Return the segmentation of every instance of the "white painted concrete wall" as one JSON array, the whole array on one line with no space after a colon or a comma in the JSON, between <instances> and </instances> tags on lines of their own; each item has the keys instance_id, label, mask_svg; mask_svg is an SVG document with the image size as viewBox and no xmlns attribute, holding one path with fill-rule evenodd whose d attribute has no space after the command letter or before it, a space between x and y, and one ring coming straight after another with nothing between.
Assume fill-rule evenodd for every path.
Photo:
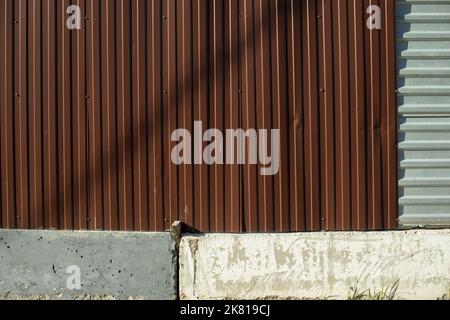
<instances>
[{"instance_id":1,"label":"white painted concrete wall","mask_svg":"<svg viewBox=\"0 0 450 320\"><path fill-rule=\"evenodd\" d=\"M437 299L450 291L450 230L424 231L373 232L367 233L320 233L286 234L207 235L183 237L180 246L180 295L182 299L261 299L265 298L288 299L317 298L347 298L351 287L357 285L360 290L371 289L376 292L399 281L398 297L405 299Z\"/></svg>"}]
</instances>

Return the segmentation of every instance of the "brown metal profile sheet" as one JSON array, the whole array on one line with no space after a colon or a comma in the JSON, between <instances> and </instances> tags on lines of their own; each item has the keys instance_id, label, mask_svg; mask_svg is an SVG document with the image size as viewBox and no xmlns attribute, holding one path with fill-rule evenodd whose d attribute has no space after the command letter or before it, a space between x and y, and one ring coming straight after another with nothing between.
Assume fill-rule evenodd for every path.
<instances>
[{"instance_id":1,"label":"brown metal profile sheet","mask_svg":"<svg viewBox=\"0 0 450 320\"><path fill-rule=\"evenodd\" d=\"M392 70L396 68L395 28L395 14L396 6L394 1L381 1L381 5L384 18L381 39L382 46L380 54L382 61L382 67L381 82L382 86L381 97L382 117L381 121L382 135L382 152L383 158L381 159L382 165L382 179L381 183L382 187L383 219L383 228L390 229L395 229L398 225L398 193L397 189L398 181L398 174L397 169L398 165L397 152L397 101L395 88L396 86L396 75Z\"/></svg>"},{"instance_id":2,"label":"brown metal profile sheet","mask_svg":"<svg viewBox=\"0 0 450 320\"><path fill-rule=\"evenodd\" d=\"M255 97L257 124L258 128L272 128L271 101L271 66L270 27L271 12L269 1L260 0L254 2L255 38L255 78L257 79L255 83ZM258 176L258 230L264 232L270 231L274 223L274 217L273 213L274 203L274 180L272 176Z\"/></svg>"},{"instance_id":3,"label":"brown metal profile sheet","mask_svg":"<svg viewBox=\"0 0 450 320\"><path fill-rule=\"evenodd\" d=\"M147 1L147 53L148 61L146 69L147 71L147 92L148 96L147 101L147 134L149 146L148 151L149 171L148 175L149 193L149 202L150 230L153 231L163 230L165 225L164 218L163 187L162 179L163 175L162 142L162 114L161 110L162 100L162 85L161 81L162 73L162 53L161 48L162 40L162 24L160 23L162 6L161 1Z\"/></svg>"},{"instance_id":4,"label":"brown metal profile sheet","mask_svg":"<svg viewBox=\"0 0 450 320\"><path fill-rule=\"evenodd\" d=\"M336 175L335 179L336 193L336 215L333 228L337 230L344 230L350 226L351 218L350 213L352 211L347 209L351 207L351 183L349 180L351 170L350 151L350 127L351 121L350 117L349 72L350 65L349 48L349 24L346 22L349 17L348 10L350 4L344 0L340 0L333 4L333 33L337 40L333 42L333 64L337 66L333 81L334 86L335 116L334 122L335 126L336 151L335 158Z\"/></svg>"},{"instance_id":5,"label":"brown metal profile sheet","mask_svg":"<svg viewBox=\"0 0 450 320\"><path fill-rule=\"evenodd\" d=\"M210 7L209 26L211 31L209 39L211 49L209 53L209 61L212 63L209 71L209 89L210 93L209 98L210 111L209 122L212 127L224 132L225 128L224 123L225 116L224 95L224 66L224 49L225 45L224 38L224 11L225 9L223 1L213 1ZM216 232L221 232L225 231L225 175L225 166L217 164L210 167L210 230ZM182 88L183 83L179 84Z\"/></svg>"},{"instance_id":6,"label":"brown metal profile sheet","mask_svg":"<svg viewBox=\"0 0 450 320\"><path fill-rule=\"evenodd\" d=\"M58 107L57 120L58 126L57 130L58 142L58 153L57 157L58 177L58 208L59 228L68 229L74 228L73 213L73 179L72 156L72 121L71 80L71 34L65 25L66 21L63 18L70 1L62 1L60 6L57 9L57 29L56 40L59 44L57 50L58 60L61 66L57 76Z\"/></svg>"},{"instance_id":7,"label":"brown metal profile sheet","mask_svg":"<svg viewBox=\"0 0 450 320\"><path fill-rule=\"evenodd\" d=\"M193 47L192 38L193 31L192 24L192 7L190 2L182 1L177 3L177 16L179 20L176 33L178 37L177 55L178 75L177 83L178 97L177 104L179 108L177 119L179 127L189 129L190 132L193 132L193 123L194 119L193 114L193 86L192 79L193 75L192 54ZM192 189L194 180L194 170L193 166L183 166L179 168L179 219L190 226L194 225L194 193ZM218 188L215 192L219 192Z\"/></svg>"},{"instance_id":8,"label":"brown metal profile sheet","mask_svg":"<svg viewBox=\"0 0 450 320\"><path fill-rule=\"evenodd\" d=\"M41 196L43 176L42 168L43 164L42 155L42 123L41 118L43 105L42 102L42 85L41 81L42 73L42 67L41 63L42 55L42 44L40 40L42 34L41 17L41 6L40 2L36 1L28 8L29 15L28 24L28 47L30 51L35 52L35 54L27 56L29 68L28 83L29 89L28 91L30 104L28 117L29 165L29 228L39 229L43 227L43 200Z\"/></svg>"},{"instance_id":9,"label":"brown metal profile sheet","mask_svg":"<svg viewBox=\"0 0 450 320\"><path fill-rule=\"evenodd\" d=\"M1 66L2 64L1 81L1 142L0 146L1 150L1 176L2 224L2 228L16 228L16 209L14 183L14 134L13 130L14 108L14 88L13 79L14 73L13 58L14 34L13 30L14 26L10 19L14 16L14 4L12 0L7 0L2 2L1 17Z\"/></svg>"},{"instance_id":10,"label":"brown metal profile sheet","mask_svg":"<svg viewBox=\"0 0 450 320\"><path fill-rule=\"evenodd\" d=\"M163 231L176 220L180 220L192 229L205 232L264 232L392 229L397 227L397 185L395 63L395 3L389 0L78 0L4 0L0 5L0 176L1 182L0 213L1 228ZM205 164L202 158L206 141L191 149L193 164L175 165L170 157L173 148L172 133L179 128L187 129L195 142L194 121L202 122L202 132L214 128L225 134L227 129L280 129L280 164L275 176L260 175L261 164ZM81 30L69 30L66 26L68 5L77 5L81 10ZM369 30L366 25L369 4L381 7L381 29ZM265 142L270 147L271 135Z\"/></svg>"},{"instance_id":11,"label":"brown metal profile sheet","mask_svg":"<svg viewBox=\"0 0 450 320\"><path fill-rule=\"evenodd\" d=\"M303 65L306 70L303 71L303 85L304 89L303 94L303 108L305 132L305 169L306 221L306 231L315 231L320 230L321 226L320 199L320 163L319 144L318 140L319 136L319 102L318 98L319 86L318 80L319 76L318 45L319 39L318 38L317 11L317 1L309 0L302 2L303 44L302 52L303 54Z\"/></svg>"},{"instance_id":12,"label":"brown metal profile sheet","mask_svg":"<svg viewBox=\"0 0 450 320\"><path fill-rule=\"evenodd\" d=\"M224 111L225 113L225 128L240 128L240 79L239 75L240 65L240 53L239 22L239 1L231 0L224 0L224 27L225 57L224 61L225 75L224 73L225 87ZM242 205L244 196L242 192L241 179L241 168L238 166L227 165L225 168L225 230L231 232L238 232L243 231L242 214Z\"/></svg>"}]
</instances>

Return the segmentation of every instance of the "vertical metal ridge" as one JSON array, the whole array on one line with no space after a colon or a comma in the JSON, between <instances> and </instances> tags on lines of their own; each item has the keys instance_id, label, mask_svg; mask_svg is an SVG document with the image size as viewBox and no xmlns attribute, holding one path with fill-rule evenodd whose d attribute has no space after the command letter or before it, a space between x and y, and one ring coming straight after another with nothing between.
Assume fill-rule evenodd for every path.
<instances>
[{"instance_id":1,"label":"vertical metal ridge","mask_svg":"<svg viewBox=\"0 0 450 320\"><path fill-rule=\"evenodd\" d=\"M302 35L303 29L301 19L301 2L293 0L288 1L288 66L292 66L288 70L289 83L288 87L289 104L289 138L290 142L289 147L290 153L289 164L290 190L289 194L290 202L290 229L303 230L306 228L305 193L305 188L304 181L305 177L304 166L304 123L303 110L304 106L302 101L303 91L302 75L304 68L301 63L303 58L302 45Z\"/></svg>"},{"instance_id":2,"label":"vertical metal ridge","mask_svg":"<svg viewBox=\"0 0 450 320\"><path fill-rule=\"evenodd\" d=\"M224 106L224 84L223 80L224 76L224 33L225 24L224 17L224 1L214 0L210 2L210 19L209 24L211 32L210 39L210 60L212 64L210 71L210 103L212 106L210 116L211 127L220 130L224 133L224 117L225 113ZM210 197L211 227L210 231L221 232L225 231L225 223L224 200L225 196L224 181L224 169L223 165L216 164L211 167L210 186L213 190ZM216 143L216 148L220 146Z\"/></svg>"},{"instance_id":3,"label":"vertical metal ridge","mask_svg":"<svg viewBox=\"0 0 450 320\"><path fill-rule=\"evenodd\" d=\"M119 78L120 80L118 94L118 122L119 178L119 220L121 229L126 230L133 230L134 223L133 200L133 185L132 166L133 156L131 112L132 95L131 92L132 73L131 68L131 41L130 37L131 29L131 1L127 0L121 0L118 4L117 12L119 21L118 24L118 50Z\"/></svg>"},{"instance_id":4,"label":"vertical metal ridge","mask_svg":"<svg viewBox=\"0 0 450 320\"><path fill-rule=\"evenodd\" d=\"M193 24L194 66L194 121L201 121L203 125L203 130L209 128L208 113L208 88L209 60L208 56L207 25L207 6L208 0L195 0L193 4ZM195 191L195 198L194 225L200 230L204 229L209 230L209 216L210 212L209 203L209 197L206 195L210 192L209 187L209 169L207 165L203 164L199 164L194 166L195 177L194 182L194 187L199 191ZM194 158L198 157L200 160L203 155L203 144L201 144L199 154L196 155L194 150Z\"/></svg>"},{"instance_id":5,"label":"vertical metal ridge","mask_svg":"<svg viewBox=\"0 0 450 320\"><path fill-rule=\"evenodd\" d=\"M62 17L58 17L58 21L57 40L59 44L58 48L58 52L60 67L58 75L58 103L59 107L58 118L58 142L59 146L58 159L59 177L58 177L60 189L58 197L59 201L58 215L59 217L59 227L62 229L73 229L73 223L72 181L71 148L71 85L70 74L71 70L70 65L70 37L66 27L66 21ZM64 16L66 12L66 6L69 1L62 1L58 7L58 15Z\"/></svg>"},{"instance_id":6,"label":"vertical metal ridge","mask_svg":"<svg viewBox=\"0 0 450 320\"><path fill-rule=\"evenodd\" d=\"M145 2L141 0L132 2L132 64L133 84L132 88L133 92L132 114L133 148L131 151L133 154L133 180L134 186L133 190L134 206L134 230L145 231L149 231L148 220L148 180L148 176L147 143L148 129L146 109L146 91L145 87L146 77L146 69L141 66L146 66L145 31Z\"/></svg>"},{"instance_id":7,"label":"vertical metal ridge","mask_svg":"<svg viewBox=\"0 0 450 320\"><path fill-rule=\"evenodd\" d=\"M353 94L353 103L352 107L353 115L353 134L354 140L351 145L354 145L353 158L352 162L356 172L353 172L352 176L354 179L352 182L353 187L351 193L355 195L354 200L354 210L352 210L352 229L357 230L366 230L366 184L365 165L366 161L365 146L366 127L365 120L365 81L366 77L364 69L364 50L363 46L364 40L364 30L360 25L365 23L364 18L364 8L359 0L353 0L353 31L354 37L353 42L354 62L353 66L354 76L352 83L354 83Z\"/></svg>"},{"instance_id":8,"label":"vertical metal ridge","mask_svg":"<svg viewBox=\"0 0 450 320\"><path fill-rule=\"evenodd\" d=\"M2 225L6 228L16 228L15 217L16 210L15 205L14 177L13 130L13 88L12 84L13 80L13 73L14 67L12 63L14 55L14 39L13 28L15 20L14 17L14 4L13 0L5 0L3 4L2 24L4 27L2 31L3 38L2 49L2 64L5 71L2 78L2 108L1 112L2 124L1 148L2 166Z\"/></svg>"},{"instance_id":9,"label":"vertical metal ridge","mask_svg":"<svg viewBox=\"0 0 450 320\"><path fill-rule=\"evenodd\" d=\"M149 189L149 198L151 210L150 212L152 223L150 229L154 231L164 229L164 208L163 195L164 195L163 182L162 140L161 142L162 126L161 120L162 114L161 106L162 100L162 71L161 67L162 63L162 47L161 43L162 39L162 1L152 1L148 8L148 16L150 20L150 29L148 33L149 41L148 51L150 55L151 59L148 65L149 87L149 115L148 120L151 131L151 135L149 149L149 161L150 165L149 178L151 181Z\"/></svg>"},{"instance_id":10,"label":"vertical metal ridge","mask_svg":"<svg viewBox=\"0 0 450 320\"><path fill-rule=\"evenodd\" d=\"M286 44L287 37L286 32L286 1L275 0L271 2L271 34L272 56L272 106L273 128L280 130L280 139L285 142L280 145L280 166L278 174L274 178L274 208L275 222L274 229L278 231L288 231L290 222L289 215L289 195L287 191L284 187L288 182L288 152L286 143L288 141L288 129L286 113L288 101L286 95L287 81Z\"/></svg>"},{"instance_id":11,"label":"vertical metal ridge","mask_svg":"<svg viewBox=\"0 0 450 320\"><path fill-rule=\"evenodd\" d=\"M29 200L28 193L29 189L28 180L28 167L27 150L28 146L27 135L27 115L26 111L27 107L28 92L26 83L27 71L27 32L26 28L27 24L26 9L22 0L15 1L15 17L16 21L14 30L16 59L14 61L14 68L15 72L14 81L15 98L14 119L14 140L15 168L16 206L17 210L16 219L16 224L18 228L27 228L28 220Z\"/></svg>"},{"instance_id":12,"label":"vertical metal ridge","mask_svg":"<svg viewBox=\"0 0 450 320\"><path fill-rule=\"evenodd\" d=\"M162 13L163 15L163 36L162 40L163 52L163 106L164 110L163 117L163 141L164 153L163 157L164 161L164 184L165 217L165 228L169 229L172 221L177 220L179 215L178 202L178 168L172 163L170 155L170 138L171 134L177 127L177 109L176 105L177 95L177 75L176 52L176 21L175 0L165 0Z\"/></svg>"},{"instance_id":13,"label":"vertical metal ridge","mask_svg":"<svg viewBox=\"0 0 450 320\"><path fill-rule=\"evenodd\" d=\"M255 101L255 70L254 32L253 1L240 1L241 6L240 9L240 42L242 45L240 58L242 62L241 75L241 103L242 127L244 131L251 130L256 128ZM258 230L258 189L257 166L249 164L249 153L246 151L246 160L247 164L243 166L243 193L247 195L244 199L244 216L243 221L245 224L245 231L250 232L254 232Z\"/></svg>"},{"instance_id":14,"label":"vertical metal ridge","mask_svg":"<svg viewBox=\"0 0 450 320\"><path fill-rule=\"evenodd\" d=\"M316 22L317 16L317 5L316 1L310 0L304 1L304 8L302 16L305 17L304 40L304 46L305 54L304 63L307 67L307 71L304 73L305 97L305 130L307 133L307 137L305 145L307 150L305 154L306 159L305 164L306 172L308 172L306 180L306 194L309 195L306 202L306 211L308 212L306 221L307 225L306 231L313 231L320 230L320 186L319 151L317 138L319 138L318 93L318 62L317 58L318 48L317 26Z\"/></svg>"},{"instance_id":15,"label":"vertical metal ridge","mask_svg":"<svg viewBox=\"0 0 450 320\"><path fill-rule=\"evenodd\" d=\"M369 133L370 145L369 156L371 159L369 173L370 188L369 189L369 198L370 206L368 212L368 228L372 230L382 229L382 220L381 193L381 182L380 178L381 168L381 133L380 104L381 94L380 90L381 86L380 67L380 30L373 29L368 31L370 52L369 55L369 65L370 107L370 112L369 116L370 122ZM368 5L380 5L379 1L370 0Z\"/></svg>"},{"instance_id":16,"label":"vertical metal ridge","mask_svg":"<svg viewBox=\"0 0 450 320\"><path fill-rule=\"evenodd\" d=\"M117 155L116 114L115 110L117 105L116 100L115 80L116 78L114 68L116 58L115 49L115 27L114 29L116 18L115 11L115 7L110 1L106 1L102 7L104 11L100 13L102 33L101 34L101 56L104 57L101 62L102 66L102 74L101 81L102 85L101 92L101 99L102 103L101 107L102 121L102 155L100 159L103 169L103 199L105 216L103 223L105 229L109 230L118 228L118 208L117 203L118 199L117 194Z\"/></svg>"},{"instance_id":17,"label":"vertical metal ridge","mask_svg":"<svg viewBox=\"0 0 450 320\"><path fill-rule=\"evenodd\" d=\"M322 0L319 6L320 10L319 12L320 18L318 19L319 29L319 36L322 40L319 44L319 48L320 56L319 60L320 70L320 123L320 139L321 149L320 153L321 163L321 190L322 198L321 211L322 209L321 217L322 221L321 228L327 230L335 228L335 194L336 190L335 181L335 169L334 164L335 160L334 153L334 116L335 118L333 97L334 91L333 77L334 71L334 65L332 61L333 44L332 27L332 17L331 2L327 0Z\"/></svg>"},{"instance_id":18,"label":"vertical metal ridge","mask_svg":"<svg viewBox=\"0 0 450 320\"><path fill-rule=\"evenodd\" d=\"M257 81L255 82L256 86L256 100L257 120L258 128L266 129L268 130L272 128L271 105L271 78L270 61L271 57L270 42L270 5L269 1L263 0L259 0L255 2L255 61L255 74ZM273 215L274 201L273 197L274 191L274 180L272 176L261 176L259 179L258 193L259 205L259 226L258 231L267 232L271 230L274 223ZM269 146L273 138L269 136L267 140L262 142Z\"/></svg>"},{"instance_id":19,"label":"vertical metal ridge","mask_svg":"<svg viewBox=\"0 0 450 320\"><path fill-rule=\"evenodd\" d=\"M350 55L349 29L351 28L346 22L349 17L348 12L350 3L344 0L337 1L337 8L333 11L335 15L333 21L337 39L334 43L335 59L336 71L334 75L335 86L335 90L334 94L337 114L335 123L336 141L336 217L335 226L336 230L345 230L351 228L351 193L350 189L351 185L349 178L351 170L351 163L350 159L351 153L350 130L350 104L349 89L350 69L349 65Z\"/></svg>"},{"instance_id":20,"label":"vertical metal ridge","mask_svg":"<svg viewBox=\"0 0 450 320\"><path fill-rule=\"evenodd\" d=\"M30 228L38 229L43 227L42 218L43 211L42 210L43 201L41 192L42 186L42 136L41 117L42 111L41 96L41 45L40 41L41 37L41 1L33 1L33 5L28 8L29 16L29 20L28 31L30 35L29 40L29 51L36 54L28 54L29 74L28 81L30 90L29 109L29 144L30 148L29 153L30 171Z\"/></svg>"},{"instance_id":21,"label":"vertical metal ridge","mask_svg":"<svg viewBox=\"0 0 450 320\"><path fill-rule=\"evenodd\" d=\"M99 14L100 6L100 2L94 1L90 1L87 10L87 14L86 18L87 22L88 54L87 99L87 115L88 139L87 143L88 147L88 183L87 181L89 195L88 200L88 228L92 230L103 229L102 179L101 150L101 94L100 96L101 88L100 77L102 72L101 69L101 58L99 53L101 44L100 33L100 18Z\"/></svg>"},{"instance_id":22,"label":"vertical metal ridge","mask_svg":"<svg viewBox=\"0 0 450 320\"><path fill-rule=\"evenodd\" d=\"M87 229L87 214L86 168L86 98L85 81L86 73L85 64L86 60L85 51L85 21L82 22L83 29L76 33L71 39L72 51L72 57L71 61L72 69L72 128L73 141L72 146L72 160L74 179L73 181L74 185L73 193L74 201L74 229ZM85 5L84 0L79 0L75 3L85 12ZM52 90L52 94L56 94L56 90Z\"/></svg>"},{"instance_id":23,"label":"vertical metal ridge","mask_svg":"<svg viewBox=\"0 0 450 320\"><path fill-rule=\"evenodd\" d=\"M44 191L45 199L44 204L45 228L59 228L57 212L58 208L56 172L56 152L55 143L56 138L55 129L56 125L55 116L56 112L55 94L56 94L54 77L55 73L55 41L54 37L55 15L55 3L52 1L47 1L44 10L44 15L43 20L45 25L44 48L44 74L43 78L44 90L44 100L43 98L44 110L43 114L44 120L44 163Z\"/></svg>"},{"instance_id":24,"label":"vertical metal ridge","mask_svg":"<svg viewBox=\"0 0 450 320\"><path fill-rule=\"evenodd\" d=\"M225 0L225 37L226 41L225 58L225 64L226 68L225 75L225 105L229 106L225 116L225 128L239 128L239 70L239 37L237 35L239 31L238 27L240 23L235 23L239 18L238 0ZM225 211L228 216L225 225L225 230L233 232L238 232L242 230L241 215L240 177L239 168L236 166L227 165L225 168Z\"/></svg>"},{"instance_id":25,"label":"vertical metal ridge","mask_svg":"<svg viewBox=\"0 0 450 320\"><path fill-rule=\"evenodd\" d=\"M384 152L386 155L385 167L384 171L385 177L383 181L383 185L388 185L384 189L386 193L383 202L387 204L384 213L384 227L389 229L396 228L398 224L398 191L397 187L398 175L397 169L398 165L398 157L396 148L397 142L397 108L391 107L397 105L395 92L396 82L396 75L392 72L396 67L396 59L395 36L396 32L395 21L395 15L396 5L394 1L384 0L384 9L386 21L384 31L384 37L386 52L386 69L385 73L386 81L386 104L385 106L387 115L384 124L387 130Z\"/></svg>"}]
</instances>

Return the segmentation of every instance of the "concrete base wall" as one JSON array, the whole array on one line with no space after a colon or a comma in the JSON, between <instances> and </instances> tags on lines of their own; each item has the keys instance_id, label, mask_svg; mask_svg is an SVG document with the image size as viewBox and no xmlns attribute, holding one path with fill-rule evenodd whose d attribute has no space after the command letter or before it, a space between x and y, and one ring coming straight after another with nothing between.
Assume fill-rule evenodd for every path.
<instances>
[{"instance_id":1,"label":"concrete base wall","mask_svg":"<svg viewBox=\"0 0 450 320\"><path fill-rule=\"evenodd\" d=\"M347 298L350 294L350 288L357 286L359 293L369 288L374 293L391 286L398 281L397 298L410 299L437 299L450 291L450 229L439 231L411 231L355 233L260 234L183 236L180 246L180 295L182 299L259 299L270 298L287 299L318 298Z\"/></svg>"},{"instance_id":2,"label":"concrete base wall","mask_svg":"<svg viewBox=\"0 0 450 320\"><path fill-rule=\"evenodd\" d=\"M42 295L50 298L75 299L94 296L106 298L126 299L130 298L157 299L177 299L177 257L176 246L171 233L132 233L110 232L72 232L50 231L14 231L0 230L0 296L17 296ZM80 272L80 282L77 282L77 267ZM77 284L81 284L80 289L76 288Z\"/></svg>"}]
</instances>

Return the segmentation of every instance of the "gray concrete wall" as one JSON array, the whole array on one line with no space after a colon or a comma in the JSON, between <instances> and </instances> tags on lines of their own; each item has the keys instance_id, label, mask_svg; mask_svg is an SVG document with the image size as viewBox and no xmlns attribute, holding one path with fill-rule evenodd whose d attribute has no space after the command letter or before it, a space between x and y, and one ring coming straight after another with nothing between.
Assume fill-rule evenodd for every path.
<instances>
[{"instance_id":1,"label":"gray concrete wall","mask_svg":"<svg viewBox=\"0 0 450 320\"><path fill-rule=\"evenodd\" d=\"M374 293L399 281L398 298L416 298L435 299L450 292L450 230L352 233L252 234L233 235L227 234L215 234L195 236L187 235L182 238L179 251L180 269L180 280L178 285L176 238L172 233L71 232L51 231L12 231L0 230L0 298L18 298L82 299L86 298L147 299L176 299L179 284L181 299L216 299L227 298L236 299L293 298L346 298L350 293L350 288L357 286L359 292L370 288ZM77 283L72 281L76 275L73 266L80 269L80 289L72 288Z\"/></svg>"},{"instance_id":2,"label":"gray concrete wall","mask_svg":"<svg viewBox=\"0 0 450 320\"><path fill-rule=\"evenodd\" d=\"M321 298L346 298L351 295L350 288L357 286L359 293L369 288L373 294L392 286L398 281L399 285L396 298L411 299L437 299L450 291L450 229L439 231L411 231L356 233L255 234L229 235L220 234L183 237L180 246L180 295L182 299L253 299L276 298L282 299Z\"/></svg>"},{"instance_id":3,"label":"gray concrete wall","mask_svg":"<svg viewBox=\"0 0 450 320\"><path fill-rule=\"evenodd\" d=\"M52 298L73 299L96 296L106 298L127 299L131 297L147 299L177 299L177 258L176 245L171 233L133 233L111 232L72 232L50 231L14 231L0 230L0 296L42 295ZM77 266L80 271L80 283L77 282ZM77 284L81 284L80 289L76 289Z\"/></svg>"}]
</instances>

